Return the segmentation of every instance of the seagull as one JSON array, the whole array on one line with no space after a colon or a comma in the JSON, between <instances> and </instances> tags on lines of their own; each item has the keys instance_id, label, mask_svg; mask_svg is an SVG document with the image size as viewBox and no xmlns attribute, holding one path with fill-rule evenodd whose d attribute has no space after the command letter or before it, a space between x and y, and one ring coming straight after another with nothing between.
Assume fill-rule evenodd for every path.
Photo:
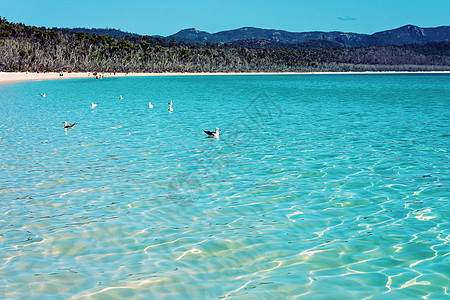
<instances>
[{"instance_id":1,"label":"seagull","mask_svg":"<svg viewBox=\"0 0 450 300\"><path fill-rule=\"evenodd\" d=\"M169 104L169 109L168 110L169 112L173 112L173 108L171 104Z\"/></svg>"},{"instance_id":2,"label":"seagull","mask_svg":"<svg viewBox=\"0 0 450 300\"><path fill-rule=\"evenodd\" d=\"M68 121L65 121L61 123L64 123L64 127L65 129L69 128L73 128L76 124L77 123L69 124L66 122Z\"/></svg>"},{"instance_id":3,"label":"seagull","mask_svg":"<svg viewBox=\"0 0 450 300\"><path fill-rule=\"evenodd\" d=\"M119 97L120 100L123 100L123 96L121 94Z\"/></svg>"},{"instance_id":4,"label":"seagull","mask_svg":"<svg viewBox=\"0 0 450 300\"><path fill-rule=\"evenodd\" d=\"M93 102L91 102L91 107L93 110L96 106L97 107L98 104L96 104Z\"/></svg>"},{"instance_id":5,"label":"seagull","mask_svg":"<svg viewBox=\"0 0 450 300\"><path fill-rule=\"evenodd\" d=\"M210 131L204 130L204 131L208 136L209 137L214 137L218 139L219 137L219 128L215 128L215 131Z\"/></svg>"},{"instance_id":6,"label":"seagull","mask_svg":"<svg viewBox=\"0 0 450 300\"><path fill-rule=\"evenodd\" d=\"M40 96L45 98L46 96L46 94L44 93L42 94L40 94Z\"/></svg>"},{"instance_id":7,"label":"seagull","mask_svg":"<svg viewBox=\"0 0 450 300\"><path fill-rule=\"evenodd\" d=\"M148 105L150 107L148 108L153 108L153 105L150 101Z\"/></svg>"}]
</instances>

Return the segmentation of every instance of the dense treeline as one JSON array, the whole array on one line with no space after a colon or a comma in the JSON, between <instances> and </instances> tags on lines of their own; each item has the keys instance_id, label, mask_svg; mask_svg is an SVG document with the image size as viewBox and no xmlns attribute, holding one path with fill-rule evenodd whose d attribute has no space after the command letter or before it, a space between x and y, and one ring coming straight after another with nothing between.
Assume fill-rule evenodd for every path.
<instances>
[{"instance_id":1,"label":"dense treeline","mask_svg":"<svg viewBox=\"0 0 450 300\"><path fill-rule=\"evenodd\" d=\"M391 46L363 48L329 48L269 47L256 47L233 44L186 44L148 36L111 37L106 35L86 34L82 32L75 33L65 29L37 27L11 23L0 17L0 71L28 71L33 72L60 71L149 72L261 72L265 71L276 72L281 71L290 72L345 71L386 71L450 70L450 43L446 42L421 45Z\"/></svg>"}]
</instances>

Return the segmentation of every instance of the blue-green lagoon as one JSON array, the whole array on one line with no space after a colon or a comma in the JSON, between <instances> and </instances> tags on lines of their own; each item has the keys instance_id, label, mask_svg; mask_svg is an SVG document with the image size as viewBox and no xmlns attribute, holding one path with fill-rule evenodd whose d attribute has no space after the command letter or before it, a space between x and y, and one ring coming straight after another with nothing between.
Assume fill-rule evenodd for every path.
<instances>
[{"instance_id":1,"label":"blue-green lagoon","mask_svg":"<svg viewBox=\"0 0 450 300\"><path fill-rule=\"evenodd\" d=\"M304 75L179 76L61 80L0 84L0 296L6 299L262 299L402 299L409 298L442 299L450 295L450 74L437 74ZM220 138L208 138L202 130L213 130L220 127ZM62 121L77 123L73 129L64 130ZM174 112L167 111L172 99ZM90 102L99 104L93 110Z\"/></svg>"}]
</instances>

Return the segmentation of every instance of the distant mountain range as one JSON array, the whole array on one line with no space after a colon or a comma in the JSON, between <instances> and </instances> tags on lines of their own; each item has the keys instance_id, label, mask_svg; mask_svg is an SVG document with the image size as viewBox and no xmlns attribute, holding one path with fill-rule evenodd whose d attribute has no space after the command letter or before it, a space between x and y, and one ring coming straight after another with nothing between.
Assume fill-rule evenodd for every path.
<instances>
[{"instance_id":1,"label":"distant mountain range","mask_svg":"<svg viewBox=\"0 0 450 300\"><path fill-rule=\"evenodd\" d=\"M364 34L337 32L321 32L317 31L311 32L291 32L280 30L253 28L255 27L246 27L234 30L223 31L212 34L194 28L182 30L177 33L165 38L188 43L231 43L244 40L262 40L290 44L295 44L315 40L324 40L334 42L344 46L358 47L413 44L424 44L430 42L438 42L450 40L450 26L444 26L433 28L422 28L412 25L407 25L396 29L378 32L370 35Z\"/></svg>"},{"instance_id":2,"label":"distant mountain range","mask_svg":"<svg viewBox=\"0 0 450 300\"><path fill-rule=\"evenodd\" d=\"M363 47L414 44L425 44L431 42L440 42L450 40L450 26L443 26L432 28L423 28L412 25L407 25L399 28L375 33L370 35L365 34L338 32L339 31L327 32L316 31L310 32L290 32L282 30L265 29L250 27L244 27L239 29L210 33L193 28L181 30L175 34L166 37L154 36L171 41L190 43L228 43L250 47L265 48L284 47L307 48L322 48ZM75 32L84 32L90 34L108 35L114 37L139 36L139 35L114 29L97 29L76 28L68 30Z\"/></svg>"}]
</instances>

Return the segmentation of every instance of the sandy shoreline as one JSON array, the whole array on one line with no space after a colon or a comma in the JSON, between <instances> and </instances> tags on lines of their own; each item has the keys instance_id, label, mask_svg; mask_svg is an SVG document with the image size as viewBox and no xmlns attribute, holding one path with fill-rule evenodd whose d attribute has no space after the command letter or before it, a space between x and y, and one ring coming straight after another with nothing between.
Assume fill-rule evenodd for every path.
<instances>
[{"instance_id":1,"label":"sandy shoreline","mask_svg":"<svg viewBox=\"0 0 450 300\"><path fill-rule=\"evenodd\" d=\"M190 76L213 75L276 75L299 74L422 74L449 74L450 71L436 71L414 72L397 72L391 71L393 72L307 72L303 73L297 72L270 72L264 73L260 72L248 73L238 73L234 72L224 73L115 73L98 73L105 77L129 77L160 76ZM0 84L24 81L56 80L61 79L88 78L97 78L92 72L83 72L65 73L62 77L58 72L40 73L12 72L0 72Z\"/></svg>"}]
</instances>

